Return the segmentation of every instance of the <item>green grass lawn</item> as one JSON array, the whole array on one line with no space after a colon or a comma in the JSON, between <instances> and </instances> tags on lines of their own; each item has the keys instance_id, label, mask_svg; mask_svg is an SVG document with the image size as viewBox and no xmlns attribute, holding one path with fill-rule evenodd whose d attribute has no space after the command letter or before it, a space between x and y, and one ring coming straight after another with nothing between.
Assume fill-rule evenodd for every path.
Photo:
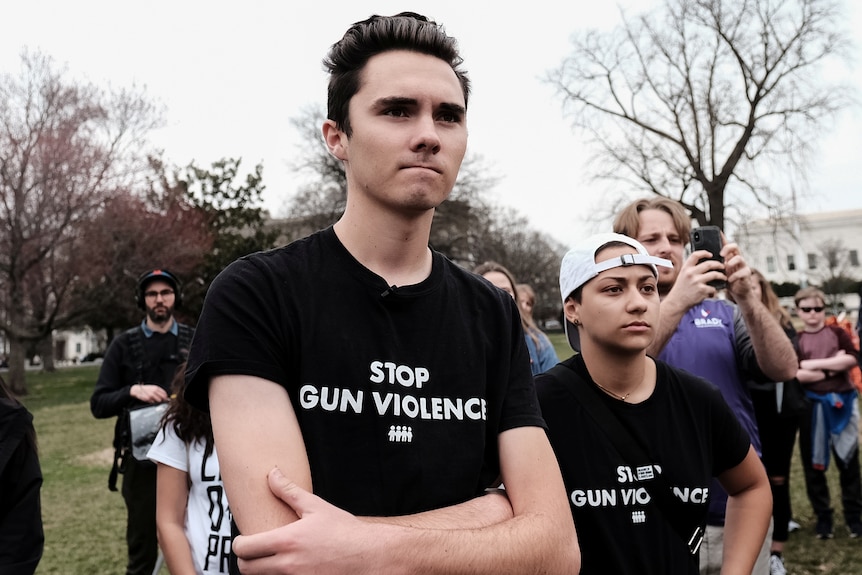
<instances>
[{"instance_id":1,"label":"green grass lawn","mask_svg":"<svg viewBox=\"0 0 862 575\"><path fill-rule=\"evenodd\" d=\"M81 575L115 575L125 570L125 510L121 495L107 490L107 480L110 467L113 420L95 420L89 412L89 399L98 371L98 366L64 368L51 374L32 372L27 373L30 393L23 401L33 413L40 446L40 458L44 476L42 499L46 542L44 555L36 574ZM786 562L792 575L862 573L862 540L850 539L843 525L836 524L835 540L817 541L813 534L814 521L805 495L801 469L796 458L791 481L794 515L803 528L790 536L786 553ZM549 334L561 358L570 356L563 333ZM840 509L837 475L832 465L829 473L834 500Z\"/></svg>"},{"instance_id":2,"label":"green grass lawn","mask_svg":"<svg viewBox=\"0 0 862 575\"><path fill-rule=\"evenodd\" d=\"M27 372L30 394L22 400L33 414L40 450L40 460L44 477L42 496L43 519L46 539L44 554L36 573L64 575L114 575L125 572L126 551L125 540L125 507L120 493L108 491L107 482L113 454L111 447L114 420L96 420L90 413L89 400L98 372L98 366L62 368L54 373Z\"/></svg>"}]
</instances>

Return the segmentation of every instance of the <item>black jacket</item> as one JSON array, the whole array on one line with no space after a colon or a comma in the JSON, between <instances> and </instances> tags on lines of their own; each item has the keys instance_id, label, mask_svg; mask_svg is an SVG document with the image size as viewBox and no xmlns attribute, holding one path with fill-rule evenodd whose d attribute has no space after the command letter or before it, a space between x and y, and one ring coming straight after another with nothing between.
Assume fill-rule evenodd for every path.
<instances>
[{"instance_id":1,"label":"black jacket","mask_svg":"<svg viewBox=\"0 0 862 575\"><path fill-rule=\"evenodd\" d=\"M43 553L44 537L41 513L40 492L42 481L42 474L35 445L31 438L34 437L32 415L21 405L8 399L0 399L0 573L7 575L33 575Z\"/></svg>"},{"instance_id":2,"label":"black jacket","mask_svg":"<svg viewBox=\"0 0 862 575\"><path fill-rule=\"evenodd\" d=\"M145 404L131 397L131 385L142 382L159 385L170 394L172 381L180 364L185 361L188 351L186 341L190 341L194 329L178 323L179 337L169 333L164 334L156 333L150 338L145 338L139 325L114 338L107 351L90 402L91 412L97 418L118 417L115 427L114 448L122 447L121 436L125 422L123 416L124 410ZM134 336L139 338L140 350L135 351Z\"/></svg>"}]
</instances>

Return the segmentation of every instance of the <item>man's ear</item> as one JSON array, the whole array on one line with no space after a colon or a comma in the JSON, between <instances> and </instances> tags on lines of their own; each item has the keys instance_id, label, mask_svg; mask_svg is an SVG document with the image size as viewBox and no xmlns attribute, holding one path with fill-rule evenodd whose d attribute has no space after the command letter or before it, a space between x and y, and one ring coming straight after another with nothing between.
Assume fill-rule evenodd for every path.
<instances>
[{"instance_id":1,"label":"man's ear","mask_svg":"<svg viewBox=\"0 0 862 575\"><path fill-rule=\"evenodd\" d=\"M322 126L322 133L326 144L330 153L338 159L343 161L347 159L346 149L347 147L347 137L345 133L336 127L334 120L327 119Z\"/></svg>"}]
</instances>

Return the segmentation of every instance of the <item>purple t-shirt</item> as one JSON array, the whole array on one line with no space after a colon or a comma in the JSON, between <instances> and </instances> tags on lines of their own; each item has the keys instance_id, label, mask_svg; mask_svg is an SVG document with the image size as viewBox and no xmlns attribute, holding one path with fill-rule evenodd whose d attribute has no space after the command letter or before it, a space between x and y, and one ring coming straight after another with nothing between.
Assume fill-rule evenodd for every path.
<instances>
[{"instance_id":1,"label":"purple t-shirt","mask_svg":"<svg viewBox=\"0 0 862 575\"><path fill-rule=\"evenodd\" d=\"M761 445L751 397L745 382L750 379L761 380L765 377L758 366L747 328L736 306L724 300L708 299L688 310L679 323L677 328L657 358L673 366L704 378L716 386L748 434L757 453L761 455ZM712 490L710 505L710 524L723 524L726 494L721 488Z\"/></svg>"}]
</instances>

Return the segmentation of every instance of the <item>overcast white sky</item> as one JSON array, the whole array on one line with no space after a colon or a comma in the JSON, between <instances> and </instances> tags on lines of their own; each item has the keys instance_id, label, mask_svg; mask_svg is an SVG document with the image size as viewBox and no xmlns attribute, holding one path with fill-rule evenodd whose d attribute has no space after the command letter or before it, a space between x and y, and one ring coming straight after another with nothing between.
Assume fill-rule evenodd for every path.
<instances>
[{"instance_id":1,"label":"overcast white sky","mask_svg":"<svg viewBox=\"0 0 862 575\"><path fill-rule=\"evenodd\" d=\"M408 9L433 17L458 39L473 86L468 119L470 152L481 154L502 178L493 198L527 216L532 224L567 245L594 231L582 217L600 207L607 187L586 180L584 164L590 154L562 116L560 102L539 78L569 52L569 36L574 30L587 27L611 28L620 20L617 4L584 0L538 0L486 7L461 0L412 1L320 0L311 2L157 0L146 2L107 0L30 0L4 4L0 29L0 71L17 72L21 48L39 49L97 84L145 85L148 93L167 107L167 126L152 136L169 161L182 166L193 160L204 166L224 157L242 157L245 169L263 161L267 207L278 216L286 197L295 191L296 178L286 166L299 141L289 121L305 106L325 103L325 76L320 63L328 48L350 24L373 13L391 14ZM846 111L824 134L809 182L812 198L802 204L807 212L861 208L859 168L862 157L862 113L858 107ZM853 0L846 6L849 30L862 30L860 5ZM655 0L623 0L629 12L655 5ZM862 48L855 46L854 56L862 65ZM850 78L862 89L858 68Z\"/></svg>"}]
</instances>

